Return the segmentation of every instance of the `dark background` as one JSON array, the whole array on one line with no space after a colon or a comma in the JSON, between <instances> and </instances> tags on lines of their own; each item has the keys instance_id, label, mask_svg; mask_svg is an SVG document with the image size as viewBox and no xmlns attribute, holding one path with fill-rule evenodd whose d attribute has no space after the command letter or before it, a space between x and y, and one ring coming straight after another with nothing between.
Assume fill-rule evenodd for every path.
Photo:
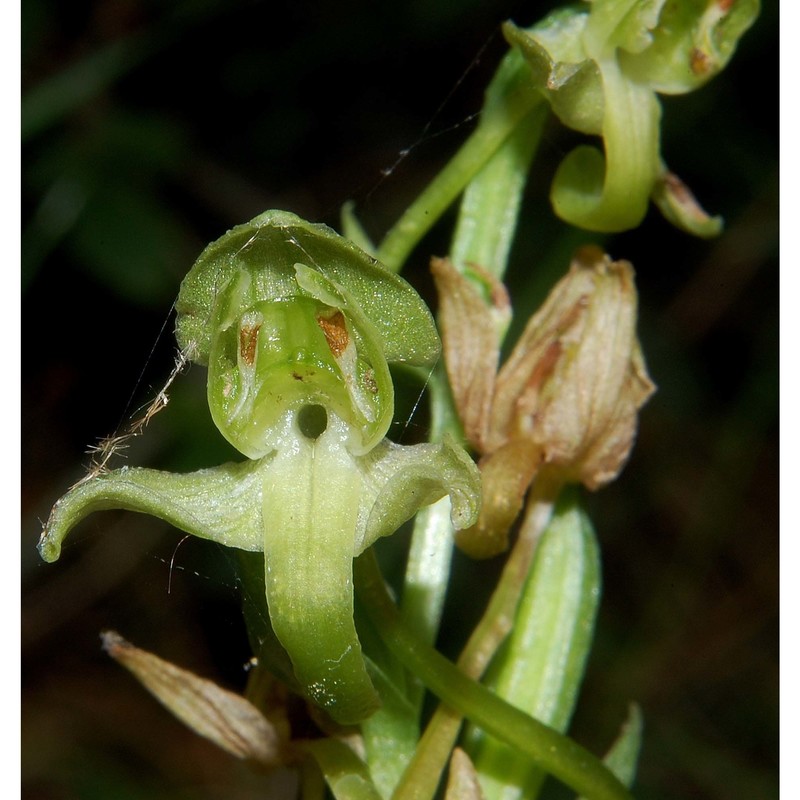
<instances>
[{"instance_id":1,"label":"dark background","mask_svg":"<svg viewBox=\"0 0 800 800\"><path fill-rule=\"evenodd\" d=\"M235 688L243 686L248 651L230 554L137 515L96 515L75 532L56 566L41 564L34 548L42 524L56 498L83 473L86 447L115 430L153 395L168 375L174 354L170 308L182 277L206 242L268 208L281 208L336 226L341 203L352 198L370 234L378 238L471 131L483 88L504 50L499 22L533 23L553 4L434 0L384 4L353 0L283 3L189 0L174 3L28 0L23 4L23 372L22 376L23 794L26 798L264 798L281 779L256 776L179 725L100 651L98 633L110 627L148 649ZM777 798L778 637L777 578L777 10L768 2L727 71L699 93L664 100L663 154L709 209L726 217L726 232L714 242L697 241L671 228L653 211L639 230L606 240L607 251L636 265L641 301L641 338L658 393L644 411L636 452L619 482L587 499L603 549L605 587L597 639L572 732L597 753L609 745L631 699L643 706L646 726L637 798ZM549 177L574 140L551 125L537 158L508 278L520 325L562 270L576 242L603 240L556 223L545 201ZM128 463L192 470L232 457L207 419L203 369L193 368L176 382L169 406L127 452ZM456 650L463 625L481 609L473 599L496 565L472 565L458 555L443 648ZM451 215L423 242L404 273L432 302L426 257L446 252ZM411 154L384 176L409 146Z\"/></svg>"}]
</instances>

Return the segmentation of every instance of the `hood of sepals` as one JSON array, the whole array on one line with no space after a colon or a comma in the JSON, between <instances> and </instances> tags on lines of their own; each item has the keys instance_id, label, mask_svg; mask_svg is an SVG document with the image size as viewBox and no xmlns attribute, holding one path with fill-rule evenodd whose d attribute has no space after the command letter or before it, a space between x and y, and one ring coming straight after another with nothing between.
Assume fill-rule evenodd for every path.
<instances>
[{"instance_id":1,"label":"hood of sepals","mask_svg":"<svg viewBox=\"0 0 800 800\"><path fill-rule=\"evenodd\" d=\"M510 44L519 46L529 64L534 82L551 100L554 110L566 125L585 132L598 133L600 120L596 113L602 106L602 69L605 62L617 60L626 77L662 94L679 94L696 90L724 69L734 53L739 40L755 21L761 8L758 0L595 0L554 11L530 28L522 29L509 22L504 25L504 32ZM588 115L579 105L589 105L591 124L572 124Z\"/></svg>"},{"instance_id":2,"label":"hood of sepals","mask_svg":"<svg viewBox=\"0 0 800 800\"><path fill-rule=\"evenodd\" d=\"M682 0L682 2L659 3L659 15L655 24L649 25L647 46L637 51L629 48L618 53L622 68L634 79L650 85L653 90L663 94L684 94L698 89L723 70L733 55L740 38L754 23L760 10L760 0Z\"/></svg>"},{"instance_id":3,"label":"hood of sepals","mask_svg":"<svg viewBox=\"0 0 800 800\"><path fill-rule=\"evenodd\" d=\"M207 365L215 332L213 323L222 290L235 277L246 271L250 280L237 283L240 294L231 300L239 304L227 312L232 318L240 315L241 311L257 302L295 297L299 291L297 264L304 265L347 293L370 321L377 335L384 357L388 363L400 362L418 366L432 365L440 353L440 343L430 311L414 289L405 281L352 243L324 225L309 223L291 213L273 210L265 212L249 222L235 227L206 247L182 283L176 305L176 335L180 347L200 364Z\"/></svg>"},{"instance_id":4,"label":"hood of sepals","mask_svg":"<svg viewBox=\"0 0 800 800\"><path fill-rule=\"evenodd\" d=\"M327 227L308 223L289 213L271 211L235 228L207 247L183 282L178 299L176 333L180 346L192 359L209 366L208 396L213 419L224 436L250 459L266 455L268 430L286 408L318 403L352 425L348 446L356 455L370 451L387 433L393 413L393 385L388 367L390 361L429 366L439 356L440 342L429 310L407 283Z\"/></svg>"}]
</instances>

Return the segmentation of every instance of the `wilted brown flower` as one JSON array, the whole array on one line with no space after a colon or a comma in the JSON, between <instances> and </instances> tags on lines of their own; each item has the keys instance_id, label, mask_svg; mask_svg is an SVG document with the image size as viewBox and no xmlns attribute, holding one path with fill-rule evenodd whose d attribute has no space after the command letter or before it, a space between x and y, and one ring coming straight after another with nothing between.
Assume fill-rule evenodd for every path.
<instances>
[{"instance_id":1,"label":"wilted brown flower","mask_svg":"<svg viewBox=\"0 0 800 800\"><path fill-rule=\"evenodd\" d=\"M582 483L593 491L616 478L633 447L638 411L656 388L648 377L636 334L637 300L632 266L626 261L614 262L597 247L585 247L576 254L569 271L530 320L510 356L497 373L500 339L494 323L498 308L496 300L490 307L474 284L446 260L436 258L431 266L441 299L441 320L445 356L456 405L468 439L479 453L484 491L483 509L476 525L460 534L457 541L464 550L477 557L487 557L506 549L509 529L521 509L527 489L538 473L547 469L549 480ZM506 297L497 280L481 274L481 279L495 283L489 294L494 298Z\"/></svg>"},{"instance_id":2,"label":"wilted brown flower","mask_svg":"<svg viewBox=\"0 0 800 800\"><path fill-rule=\"evenodd\" d=\"M105 650L136 677L162 704L193 731L238 758L258 763L263 767L272 768L289 763L290 752L287 741L289 730L281 709L278 719L269 720L246 698L222 688L214 683L135 646L113 631L105 631L101 636Z\"/></svg>"}]
</instances>

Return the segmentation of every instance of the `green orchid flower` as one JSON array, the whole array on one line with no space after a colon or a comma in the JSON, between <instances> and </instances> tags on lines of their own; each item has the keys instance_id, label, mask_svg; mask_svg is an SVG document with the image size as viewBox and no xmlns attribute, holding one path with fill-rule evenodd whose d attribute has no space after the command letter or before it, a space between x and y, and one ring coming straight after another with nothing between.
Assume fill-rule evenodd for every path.
<instances>
[{"instance_id":1,"label":"green orchid flower","mask_svg":"<svg viewBox=\"0 0 800 800\"><path fill-rule=\"evenodd\" d=\"M63 538L81 519L96 510L118 508L152 514L191 534L233 547L264 553L267 604L274 632L290 657L296 677L306 696L342 724L358 723L378 707L378 697L369 679L353 619L352 560L380 538L392 534L421 507L450 494L452 523L459 529L473 524L479 511L480 481L476 466L454 442L401 446L386 439L394 408L390 362L429 367L439 358L440 342L429 311L412 287L327 227L310 224L287 212L270 211L234 229L207 247L182 283L177 303L176 337L184 354L208 368L208 401L217 428L248 460L183 475L127 466L80 482L55 504L38 547L46 562L58 559Z\"/></svg>"},{"instance_id":2,"label":"green orchid flower","mask_svg":"<svg viewBox=\"0 0 800 800\"><path fill-rule=\"evenodd\" d=\"M551 190L551 202L557 214L568 222L594 231L613 232L638 226L645 214L651 197L670 221L696 235L709 236L719 232L722 220L706 215L685 186L666 168L660 156L659 131L661 109L657 94L681 94L697 89L722 70L732 56L738 41L758 16L759 0L595 0L555 11L533 27L524 30L509 22L504 25L505 37L525 60L534 89L542 94L563 124L582 133L603 137L603 153L593 146L581 145L568 154L557 170Z\"/></svg>"}]
</instances>

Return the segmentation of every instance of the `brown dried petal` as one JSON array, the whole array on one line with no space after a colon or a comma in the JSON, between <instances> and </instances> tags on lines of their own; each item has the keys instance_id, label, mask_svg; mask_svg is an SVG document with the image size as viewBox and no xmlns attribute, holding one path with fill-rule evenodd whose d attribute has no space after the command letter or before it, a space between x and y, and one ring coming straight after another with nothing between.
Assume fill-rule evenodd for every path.
<instances>
[{"instance_id":1,"label":"brown dried petal","mask_svg":"<svg viewBox=\"0 0 800 800\"><path fill-rule=\"evenodd\" d=\"M582 270L575 271L575 262L568 276L556 284L539 310L532 316L497 378L491 416L488 449L492 451L519 434L529 434L534 421L531 417L537 407L537 399L562 358L564 349L579 339L587 300L593 289L593 276Z\"/></svg>"},{"instance_id":2,"label":"brown dried petal","mask_svg":"<svg viewBox=\"0 0 800 800\"><path fill-rule=\"evenodd\" d=\"M445 800L485 800L475 767L466 752L457 746L453 751L451 757Z\"/></svg>"},{"instance_id":3,"label":"brown dried petal","mask_svg":"<svg viewBox=\"0 0 800 800\"><path fill-rule=\"evenodd\" d=\"M253 760L270 767L283 764L281 741L276 730L257 708L243 697L223 689L215 684L135 646L113 631L106 631L101 635L104 648L112 657L126 668L168 709L191 729L238 758Z\"/></svg>"},{"instance_id":4,"label":"brown dried petal","mask_svg":"<svg viewBox=\"0 0 800 800\"><path fill-rule=\"evenodd\" d=\"M647 374L637 345L625 385L621 392L613 414L609 416L606 428L601 436L587 446L586 450L579 462L579 471L571 478L576 482L581 482L591 490L600 488L616 478L626 462L634 445L638 424L638 411L656 389Z\"/></svg>"},{"instance_id":5,"label":"brown dried petal","mask_svg":"<svg viewBox=\"0 0 800 800\"><path fill-rule=\"evenodd\" d=\"M666 219L679 228L697 236L708 238L718 235L722 229L723 222L720 216L710 216L700 204L688 186L676 175L665 168L653 187L652 198Z\"/></svg>"},{"instance_id":6,"label":"brown dried petal","mask_svg":"<svg viewBox=\"0 0 800 800\"><path fill-rule=\"evenodd\" d=\"M470 267L488 288L489 302L482 296L475 284L458 271L448 259L433 258L431 268L439 296L439 314L446 368L455 403L468 441L480 452L484 451L487 428L499 356L499 329L503 326L509 315L510 303L505 287L495 278L476 267Z\"/></svg>"},{"instance_id":7,"label":"brown dried petal","mask_svg":"<svg viewBox=\"0 0 800 800\"><path fill-rule=\"evenodd\" d=\"M616 477L631 450L637 423L637 411L654 390L646 372L635 334L637 303L632 266L626 262L613 262L597 248L584 248L576 257L567 276L561 280L527 326L517 346L498 376L490 429L490 446L520 437L542 448L544 462L563 475L564 480L582 482L595 489Z\"/></svg>"}]
</instances>

